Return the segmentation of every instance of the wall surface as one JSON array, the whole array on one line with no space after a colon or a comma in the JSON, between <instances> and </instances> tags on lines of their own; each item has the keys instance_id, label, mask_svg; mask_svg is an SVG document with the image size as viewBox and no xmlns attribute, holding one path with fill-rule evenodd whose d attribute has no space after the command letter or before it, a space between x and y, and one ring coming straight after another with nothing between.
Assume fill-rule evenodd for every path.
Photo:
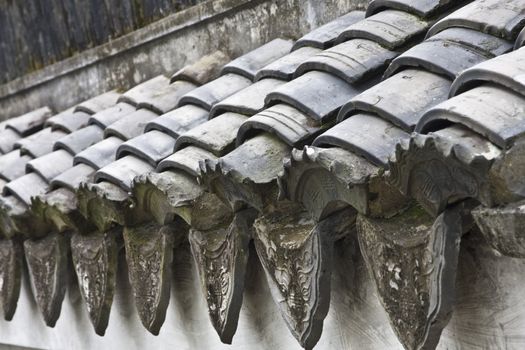
<instances>
[{"instance_id":1,"label":"wall surface","mask_svg":"<svg viewBox=\"0 0 525 350\"><path fill-rule=\"evenodd\" d=\"M22 1L0 0L0 67L5 67L9 69L0 69L0 83L4 83L15 78L71 56L84 50L107 42L164 17L205 0L92 0L88 1L66 0L26 0Z\"/></svg>"},{"instance_id":2,"label":"wall surface","mask_svg":"<svg viewBox=\"0 0 525 350\"><path fill-rule=\"evenodd\" d=\"M45 105L59 112L86 99L114 88L126 89L159 74L169 75L206 54L221 48L236 57L277 37L297 38L314 28L354 9L364 7L369 0L210 0L174 14L133 32L27 75L0 86L0 120L16 116Z\"/></svg>"},{"instance_id":3,"label":"wall surface","mask_svg":"<svg viewBox=\"0 0 525 350\"><path fill-rule=\"evenodd\" d=\"M175 250L174 272L171 297L166 320L158 337L151 335L142 327L134 308L124 263L120 264L118 287L111 313L109 326L104 337L96 336L89 322L76 285L70 284L62 309L62 314L54 329L45 327L33 299L28 283L24 281L18 308L12 322L0 321L0 342L21 346L48 349L125 349L234 350L301 349L286 327L270 295L262 269L257 259L251 259L238 329L231 345L221 344L209 321L203 296L200 292L196 269L188 245ZM463 238L459 264L457 305L452 319L443 334L438 350L524 349L525 303L523 296L525 281L519 277L525 274L525 260L498 256L474 235ZM315 350L402 350L390 327L385 314L379 303L356 242L350 237L337 243L330 310L325 322L323 335Z\"/></svg>"}]
</instances>

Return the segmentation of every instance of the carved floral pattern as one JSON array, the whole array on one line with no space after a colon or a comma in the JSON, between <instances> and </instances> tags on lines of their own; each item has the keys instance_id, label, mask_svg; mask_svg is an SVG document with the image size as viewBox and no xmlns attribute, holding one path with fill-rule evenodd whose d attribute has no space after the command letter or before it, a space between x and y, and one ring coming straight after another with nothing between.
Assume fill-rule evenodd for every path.
<instances>
[{"instance_id":1,"label":"carved floral pattern","mask_svg":"<svg viewBox=\"0 0 525 350\"><path fill-rule=\"evenodd\" d=\"M135 302L141 322L152 334L157 335L165 319L166 309L168 305L171 279L171 266L173 258L174 232L171 226L163 226L150 223L144 225L124 228L124 238L130 282L132 286Z\"/></svg>"},{"instance_id":2,"label":"carved floral pattern","mask_svg":"<svg viewBox=\"0 0 525 350\"><path fill-rule=\"evenodd\" d=\"M450 147L446 144L442 145L440 139L431 136L417 135L415 139L411 139L407 146L397 145L395 160L390 163L390 176L389 180L405 194L414 197L429 213L436 215L443 211L447 205L468 198L475 198L484 203L490 203L491 201L487 186L488 171L491 161L480 156L474 158L467 164L457 154L459 150L455 147Z\"/></svg>"},{"instance_id":3,"label":"carved floral pattern","mask_svg":"<svg viewBox=\"0 0 525 350\"><path fill-rule=\"evenodd\" d=\"M462 232L462 218L457 209L448 209L433 222L422 210L415 207L410 210L392 219L375 219L359 216L357 223L359 241L361 250L377 288L379 298L389 317L391 324L401 343L408 349L434 349L438 342L442 331L448 322L452 313L455 290L455 283L460 240Z\"/></svg>"},{"instance_id":4,"label":"carved floral pattern","mask_svg":"<svg viewBox=\"0 0 525 350\"><path fill-rule=\"evenodd\" d=\"M35 240L26 240L24 243L25 254L29 272L32 288L38 305L43 315L46 325L53 328L60 314L62 302L65 294L67 282L67 266L68 244L65 235L53 233L41 239Z\"/></svg>"},{"instance_id":5,"label":"carved floral pattern","mask_svg":"<svg viewBox=\"0 0 525 350\"><path fill-rule=\"evenodd\" d=\"M270 239L267 240L263 238L256 241L257 250L265 268L271 275L277 286L288 315L288 321L294 332L302 339L308 330L308 321L312 312L313 302L312 294L316 294L315 275L319 273L320 266L319 255L319 236L310 234L299 242L277 246L281 243Z\"/></svg>"},{"instance_id":6,"label":"carved floral pattern","mask_svg":"<svg viewBox=\"0 0 525 350\"><path fill-rule=\"evenodd\" d=\"M205 231L191 230L189 238L193 254L196 260L203 290L205 294L212 323L224 343L230 343L236 330L242 299L246 266L248 258L248 246L251 235L251 224L256 213L250 209L236 214L229 227Z\"/></svg>"},{"instance_id":7,"label":"carved floral pattern","mask_svg":"<svg viewBox=\"0 0 525 350\"><path fill-rule=\"evenodd\" d=\"M15 313L19 296L20 290L23 259L23 250L21 244L16 240L0 240L0 292L5 320L11 320Z\"/></svg>"},{"instance_id":8,"label":"carved floral pattern","mask_svg":"<svg viewBox=\"0 0 525 350\"><path fill-rule=\"evenodd\" d=\"M306 212L294 212L285 210L281 213L277 212L257 219L254 224L256 233L255 238L255 247L266 274L267 279L274 299L277 303L286 322L293 334L303 347L307 349L313 348L321 336L324 319L328 311L330 296L330 281L334 239L350 232L354 222L355 215L353 210L345 209L318 223L312 221Z\"/></svg>"},{"instance_id":9,"label":"carved floral pattern","mask_svg":"<svg viewBox=\"0 0 525 350\"><path fill-rule=\"evenodd\" d=\"M73 262L78 281L80 291L86 306L91 321L97 334L104 335L105 331L107 327L114 293L117 269L118 253L118 249L116 239L119 230L115 230L108 233L103 233L95 232L88 235L74 234L71 241L71 246Z\"/></svg>"}]
</instances>

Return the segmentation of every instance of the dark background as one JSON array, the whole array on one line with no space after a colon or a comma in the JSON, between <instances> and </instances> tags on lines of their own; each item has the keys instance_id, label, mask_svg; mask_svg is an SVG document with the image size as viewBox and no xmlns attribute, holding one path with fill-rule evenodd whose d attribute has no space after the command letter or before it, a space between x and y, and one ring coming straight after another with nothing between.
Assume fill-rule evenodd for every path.
<instances>
[{"instance_id":1,"label":"dark background","mask_svg":"<svg viewBox=\"0 0 525 350\"><path fill-rule=\"evenodd\" d=\"M0 84L7 82L25 74L66 58L84 50L104 43L173 13L194 5L205 0L0 0Z\"/></svg>"}]
</instances>

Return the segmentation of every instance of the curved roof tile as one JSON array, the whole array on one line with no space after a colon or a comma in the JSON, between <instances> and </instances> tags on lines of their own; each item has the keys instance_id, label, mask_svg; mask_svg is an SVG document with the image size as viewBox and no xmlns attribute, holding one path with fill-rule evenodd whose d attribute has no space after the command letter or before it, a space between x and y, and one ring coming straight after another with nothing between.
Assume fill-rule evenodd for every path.
<instances>
[{"instance_id":1,"label":"curved roof tile","mask_svg":"<svg viewBox=\"0 0 525 350\"><path fill-rule=\"evenodd\" d=\"M304 47L309 47L321 49L326 49L334 45L335 41L346 28L355 23L364 19L365 13L362 11L352 11L347 14L337 18L336 19L317 28L297 40L293 47L294 51Z\"/></svg>"},{"instance_id":2,"label":"curved roof tile","mask_svg":"<svg viewBox=\"0 0 525 350\"><path fill-rule=\"evenodd\" d=\"M193 104L203 108L209 111L217 103L237 92L247 87L251 84L251 80L238 74L228 73L200 87L199 87L188 93L180 99L179 106L183 106L187 104Z\"/></svg>"},{"instance_id":3,"label":"curved roof tile","mask_svg":"<svg viewBox=\"0 0 525 350\"><path fill-rule=\"evenodd\" d=\"M376 72L382 72L388 65L399 53L391 51L372 41L364 39L353 39L321 52L307 60L298 67L294 76L300 76L310 71L321 71L329 73L338 77L344 80L349 84L353 84L375 75Z\"/></svg>"},{"instance_id":4,"label":"curved roof tile","mask_svg":"<svg viewBox=\"0 0 525 350\"><path fill-rule=\"evenodd\" d=\"M189 104L178 108L157 118L154 119L146 125L145 132L156 130L161 131L175 138L177 138L183 133L203 123L208 120L209 111L194 105Z\"/></svg>"},{"instance_id":5,"label":"curved roof tile","mask_svg":"<svg viewBox=\"0 0 525 350\"><path fill-rule=\"evenodd\" d=\"M292 40L274 39L268 43L255 49L228 63L223 68L221 74L225 75L226 74L232 73L240 75L252 81L254 80L257 72L258 71L270 63L284 56L290 52L293 44Z\"/></svg>"},{"instance_id":6,"label":"curved roof tile","mask_svg":"<svg viewBox=\"0 0 525 350\"><path fill-rule=\"evenodd\" d=\"M337 114L341 106L351 98L360 92L358 89L350 85L343 80L333 75L324 72L316 71L311 71L281 86L268 94L265 101L267 107L280 103L288 104L299 110L318 122L326 122Z\"/></svg>"},{"instance_id":7,"label":"curved roof tile","mask_svg":"<svg viewBox=\"0 0 525 350\"><path fill-rule=\"evenodd\" d=\"M388 121L369 114L362 113L354 115L335 126L314 140L313 146L322 147L338 147L354 153L365 158L373 164L377 166L386 166L393 149L398 142L410 139L410 134L395 126Z\"/></svg>"},{"instance_id":8,"label":"curved roof tile","mask_svg":"<svg viewBox=\"0 0 525 350\"><path fill-rule=\"evenodd\" d=\"M56 141L53 147L53 150L63 149L69 152L73 156L77 154L92 145L102 140L103 138L103 129L102 129L96 125L91 125L64 136Z\"/></svg>"},{"instance_id":9,"label":"curved roof tile","mask_svg":"<svg viewBox=\"0 0 525 350\"><path fill-rule=\"evenodd\" d=\"M341 121L353 115L362 112L367 112L374 113L391 122L406 131L411 132L414 128L420 117L421 112L426 110L442 101L446 100L451 85L451 81L441 76L426 71L414 69L407 69L387 79L355 97L341 109L337 120Z\"/></svg>"},{"instance_id":10,"label":"curved roof tile","mask_svg":"<svg viewBox=\"0 0 525 350\"><path fill-rule=\"evenodd\" d=\"M486 0L482 1L475 1L452 13L439 21L428 31L427 37L430 37L447 28L454 27L462 27L472 29L514 41L519 32L525 24L525 13L522 0Z\"/></svg>"},{"instance_id":11,"label":"curved roof tile","mask_svg":"<svg viewBox=\"0 0 525 350\"><path fill-rule=\"evenodd\" d=\"M261 80L265 78L273 78L288 81L292 79L299 65L311 57L323 51L321 50L322 49L306 46L293 51L287 55L269 64L258 71L255 77L255 81Z\"/></svg>"},{"instance_id":12,"label":"curved roof tile","mask_svg":"<svg viewBox=\"0 0 525 350\"><path fill-rule=\"evenodd\" d=\"M504 149L510 148L515 140L525 134L525 97L509 90L487 84L472 89L450 99L429 110L421 119L417 126L416 131L420 133L427 133L451 122L461 124L486 137L495 144Z\"/></svg>"},{"instance_id":13,"label":"curved roof tile","mask_svg":"<svg viewBox=\"0 0 525 350\"><path fill-rule=\"evenodd\" d=\"M268 94L284 84L285 82L276 79L268 78L259 81L243 89L218 103L212 108L209 114L210 119L226 112L232 112L249 116L261 111L265 105L265 99Z\"/></svg>"},{"instance_id":14,"label":"curved roof tile","mask_svg":"<svg viewBox=\"0 0 525 350\"><path fill-rule=\"evenodd\" d=\"M478 85L486 83L494 84L503 86L525 96L525 49L520 49L510 53L490 60L469 68L464 71L454 82L451 88L450 96L455 96Z\"/></svg>"},{"instance_id":15,"label":"curved roof tile","mask_svg":"<svg viewBox=\"0 0 525 350\"><path fill-rule=\"evenodd\" d=\"M177 151L189 145L194 145L204 149L218 156L220 156L234 148L237 133L240 126L248 117L237 113L227 112L198 126L183 134L177 139L174 150Z\"/></svg>"},{"instance_id":16,"label":"curved roof tile","mask_svg":"<svg viewBox=\"0 0 525 350\"><path fill-rule=\"evenodd\" d=\"M374 0L367 6L366 16L369 17L381 11L388 9L393 9L402 11L426 18L430 17L443 10L457 4L458 1L454 0L420 0L416 1L412 0Z\"/></svg>"},{"instance_id":17,"label":"curved roof tile","mask_svg":"<svg viewBox=\"0 0 525 350\"><path fill-rule=\"evenodd\" d=\"M118 147L116 158L118 159L128 155L133 155L144 160L154 167L156 166L159 161L173 153L176 139L169 135L157 130L152 130L125 142Z\"/></svg>"},{"instance_id":18,"label":"curved roof tile","mask_svg":"<svg viewBox=\"0 0 525 350\"><path fill-rule=\"evenodd\" d=\"M422 19L406 12L395 10L385 10L371 16L350 26L342 32L337 41L338 43L358 38L374 41L388 49L394 50L402 46L407 45L414 39L425 34L430 24Z\"/></svg>"},{"instance_id":19,"label":"curved roof tile","mask_svg":"<svg viewBox=\"0 0 525 350\"><path fill-rule=\"evenodd\" d=\"M508 41L491 35L468 29L460 28L450 28L441 32L420 44L415 46L399 56L394 60L385 73L386 77L390 76L397 72L410 67L419 67L431 72L448 76L449 78L454 79L464 70L476 64L487 60L511 50L512 46Z\"/></svg>"}]
</instances>

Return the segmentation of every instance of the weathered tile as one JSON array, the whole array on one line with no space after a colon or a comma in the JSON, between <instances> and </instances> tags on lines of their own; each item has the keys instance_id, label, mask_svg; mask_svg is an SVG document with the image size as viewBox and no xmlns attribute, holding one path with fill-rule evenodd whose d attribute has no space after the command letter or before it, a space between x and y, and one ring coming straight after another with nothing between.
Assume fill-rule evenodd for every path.
<instances>
[{"instance_id":1,"label":"weathered tile","mask_svg":"<svg viewBox=\"0 0 525 350\"><path fill-rule=\"evenodd\" d=\"M255 77L255 82L267 78L273 78L288 81L292 80L299 65L311 57L323 51L322 50L314 47L305 46L297 49L264 67L258 71Z\"/></svg>"},{"instance_id":2,"label":"weathered tile","mask_svg":"<svg viewBox=\"0 0 525 350\"><path fill-rule=\"evenodd\" d=\"M127 155L132 155L144 160L154 167L156 167L157 163L164 158L170 155L174 152L175 140L173 137L160 131L153 130L131 139L120 145L117 151L117 159Z\"/></svg>"},{"instance_id":3,"label":"weathered tile","mask_svg":"<svg viewBox=\"0 0 525 350\"><path fill-rule=\"evenodd\" d=\"M515 91L525 97L525 79L523 79L525 72L525 50L518 50L507 54L503 55L479 64L465 70L454 82L451 88L450 96L455 96L474 86L486 83L500 85Z\"/></svg>"},{"instance_id":4,"label":"weathered tile","mask_svg":"<svg viewBox=\"0 0 525 350\"><path fill-rule=\"evenodd\" d=\"M226 64L222 70L222 74L234 73L245 77L252 81L253 81L258 70L272 62L282 57L290 52L293 44L291 40L275 39L274 40L253 50L246 54Z\"/></svg>"},{"instance_id":5,"label":"weathered tile","mask_svg":"<svg viewBox=\"0 0 525 350\"><path fill-rule=\"evenodd\" d=\"M213 53L203 57L193 64L184 67L172 75L170 82L172 83L176 81L187 81L197 85L202 85L219 77L220 71L224 65L230 61L230 59L228 55L221 51L216 51Z\"/></svg>"},{"instance_id":6,"label":"weathered tile","mask_svg":"<svg viewBox=\"0 0 525 350\"><path fill-rule=\"evenodd\" d=\"M226 112L231 112L241 114L248 116L255 114L263 109L265 104L265 99L268 94L276 89L284 83L282 80L267 78L259 81L251 85L214 105L210 112L209 117L210 119Z\"/></svg>"},{"instance_id":7,"label":"weathered tile","mask_svg":"<svg viewBox=\"0 0 525 350\"><path fill-rule=\"evenodd\" d=\"M392 50L408 44L419 36L423 36L426 32L429 26L428 22L416 16L403 11L393 10L386 10L375 14L346 28L340 35L337 40L338 43L358 38L374 41L388 49Z\"/></svg>"},{"instance_id":8,"label":"weathered tile","mask_svg":"<svg viewBox=\"0 0 525 350\"><path fill-rule=\"evenodd\" d=\"M495 144L504 149L508 149L513 145L514 141L525 134L525 97L508 90L488 85L482 85L452 98L429 110L421 119L416 128L416 132L425 133L436 130L439 126L454 123L461 124L486 137Z\"/></svg>"},{"instance_id":9,"label":"weathered tile","mask_svg":"<svg viewBox=\"0 0 525 350\"><path fill-rule=\"evenodd\" d=\"M114 136L121 138L123 140L127 140L137 136L143 133L144 129L147 124L158 116L158 114L154 112L147 109L139 109L113 123L105 129L104 134L105 137Z\"/></svg>"},{"instance_id":10,"label":"weathered tile","mask_svg":"<svg viewBox=\"0 0 525 350\"><path fill-rule=\"evenodd\" d=\"M242 124L237 135L237 145L241 145L244 141L260 132L266 132L277 135L278 137L289 145L295 147L299 147L305 142L312 139L314 136L323 130L319 122L312 119L300 111L293 107L285 104L278 104L264 110L257 114L251 117Z\"/></svg>"},{"instance_id":11,"label":"weathered tile","mask_svg":"<svg viewBox=\"0 0 525 350\"><path fill-rule=\"evenodd\" d=\"M248 117L235 113L227 112L198 126L183 134L177 140L175 146L175 151L179 150L189 145L197 146L209 151L218 156L228 152L235 147L235 141L239 127Z\"/></svg>"},{"instance_id":12,"label":"weathered tile","mask_svg":"<svg viewBox=\"0 0 525 350\"><path fill-rule=\"evenodd\" d=\"M99 142L79 153L75 156L74 160L74 164L78 164L83 163L89 165L95 169L99 169L107 165L115 160L116 152L118 148L124 141L117 137L112 136L105 139Z\"/></svg>"},{"instance_id":13,"label":"weathered tile","mask_svg":"<svg viewBox=\"0 0 525 350\"><path fill-rule=\"evenodd\" d=\"M365 14L363 11L351 11L351 12L321 26L308 33L296 41L293 47L294 51L304 47L311 47L321 49L325 49L334 45L335 42L339 35L349 26L363 19Z\"/></svg>"},{"instance_id":14,"label":"weathered tile","mask_svg":"<svg viewBox=\"0 0 525 350\"><path fill-rule=\"evenodd\" d=\"M341 121L353 114L364 112L374 113L384 119L389 121L408 132L412 131L419 120L423 112L428 109L447 99L451 81L441 76L423 70L407 69L378 84L355 97L341 109L338 118Z\"/></svg>"},{"instance_id":15,"label":"weathered tile","mask_svg":"<svg viewBox=\"0 0 525 350\"><path fill-rule=\"evenodd\" d=\"M247 87L251 84L251 80L238 74L228 73L200 87L195 89L183 96L179 102L179 106L183 106L187 104L193 104L209 111L217 103L239 91Z\"/></svg>"},{"instance_id":16,"label":"weathered tile","mask_svg":"<svg viewBox=\"0 0 525 350\"><path fill-rule=\"evenodd\" d=\"M118 186L127 191L131 189L134 178L139 175L155 170L151 165L144 161L132 156L125 156L105 166L97 171L94 178L95 182L107 181Z\"/></svg>"},{"instance_id":17,"label":"weathered tile","mask_svg":"<svg viewBox=\"0 0 525 350\"><path fill-rule=\"evenodd\" d=\"M453 0L374 0L368 5L366 13L367 17L371 16L378 12L388 9L394 9L414 14L424 18L432 16L436 13L442 13L444 9L451 7L457 3L461 3L461 1Z\"/></svg>"},{"instance_id":18,"label":"weathered tile","mask_svg":"<svg viewBox=\"0 0 525 350\"><path fill-rule=\"evenodd\" d=\"M375 42L363 39L355 39L340 44L336 46L321 52L310 58L300 65L296 71L295 76L299 76L309 71L323 71L334 75L344 80L350 84L358 83L364 79L369 79L375 75L381 74L388 65L392 59L396 57L398 53L384 48Z\"/></svg>"},{"instance_id":19,"label":"weathered tile","mask_svg":"<svg viewBox=\"0 0 525 350\"><path fill-rule=\"evenodd\" d=\"M209 111L194 105L189 104L178 108L157 118L154 119L146 125L145 132L156 130L163 132L177 139L183 133L188 131L196 126L201 124L208 120Z\"/></svg>"},{"instance_id":20,"label":"weathered tile","mask_svg":"<svg viewBox=\"0 0 525 350\"><path fill-rule=\"evenodd\" d=\"M40 175L44 179L48 182L56 176L73 166L73 156L68 152L64 150L58 150L32 160L27 163L26 168L27 172L34 172Z\"/></svg>"},{"instance_id":21,"label":"weathered tile","mask_svg":"<svg viewBox=\"0 0 525 350\"><path fill-rule=\"evenodd\" d=\"M449 27L464 27L476 30L514 41L525 23L525 14L523 11L523 2L520 0L486 0L482 1L475 1L459 9L436 23L429 31L427 36L431 36Z\"/></svg>"},{"instance_id":22,"label":"weathered tile","mask_svg":"<svg viewBox=\"0 0 525 350\"><path fill-rule=\"evenodd\" d=\"M102 140L103 138L103 129L96 125L89 125L63 137L56 141L54 145L54 150L63 149L69 152L73 156L79 153L90 146Z\"/></svg>"},{"instance_id":23,"label":"weathered tile","mask_svg":"<svg viewBox=\"0 0 525 350\"><path fill-rule=\"evenodd\" d=\"M315 139L313 145L319 147L339 147L364 157L377 166L387 166L389 158L393 152L397 143L410 138L410 134L396 127L389 122L375 116L367 114L357 114L350 117L327 131Z\"/></svg>"},{"instance_id":24,"label":"weathered tile","mask_svg":"<svg viewBox=\"0 0 525 350\"><path fill-rule=\"evenodd\" d=\"M341 79L328 73L316 71L311 71L283 85L267 95L266 100L267 107L281 103L289 104L316 121L321 122L327 121L335 116L343 104L361 92Z\"/></svg>"}]
</instances>

